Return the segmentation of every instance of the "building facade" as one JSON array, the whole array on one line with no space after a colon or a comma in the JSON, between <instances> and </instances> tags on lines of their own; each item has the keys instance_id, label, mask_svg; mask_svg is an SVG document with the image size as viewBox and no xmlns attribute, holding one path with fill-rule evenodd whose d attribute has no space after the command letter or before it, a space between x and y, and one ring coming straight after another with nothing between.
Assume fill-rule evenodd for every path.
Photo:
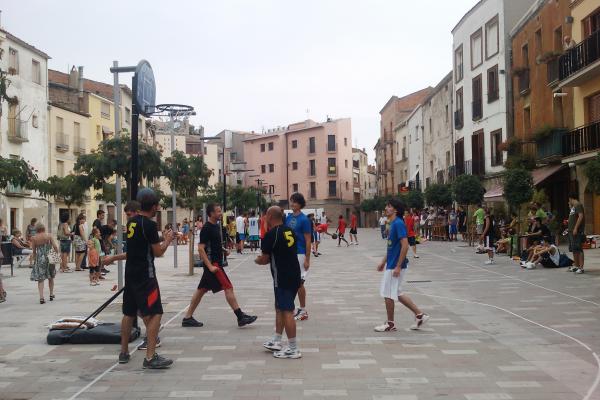
<instances>
[{"instance_id":1,"label":"building facade","mask_svg":"<svg viewBox=\"0 0 600 400\"><path fill-rule=\"evenodd\" d=\"M14 102L8 102L3 99L0 103L0 155L6 158L25 159L34 169L39 179L46 179L49 174L48 108L48 75L47 63L49 58L47 54L8 32L0 28L0 68L7 73L6 79L10 82L6 92L7 96L14 98ZM47 224L50 212L49 203L36 192L9 185L0 197L0 216L10 230L18 229L22 232L32 217Z\"/></svg>"},{"instance_id":2,"label":"building facade","mask_svg":"<svg viewBox=\"0 0 600 400\"><path fill-rule=\"evenodd\" d=\"M511 1L507 0L481 0L471 10L467 12L452 30L453 40L454 116L455 140L455 163L458 174L464 173L477 175L486 178L483 184L489 187L496 183L493 178L503 171L504 154L500 145L511 136L511 110L510 51L511 42L508 38L508 32L526 12L534 0Z\"/></svg>"},{"instance_id":3,"label":"building facade","mask_svg":"<svg viewBox=\"0 0 600 400\"><path fill-rule=\"evenodd\" d=\"M309 120L293 124L262 135L257 135L244 140L244 154L247 168L264 180L270 196L284 207L288 207L289 196L294 192L302 192L307 200L307 208L325 208L329 215L341 215L349 216L354 206L354 197L351 136L351 120L347 119L330 119L321 123ZM247 185L252 183L247 181Z\"/></svg>"},{"instance_id":4,"label":"building facade","mask_svg":"<svg viewBox=\"0 0 600 400\"><path fill-rule=\"evenodd\" d=\"M420 103L408 117L406 123L406 131L408 138L408 187L412 190L423 190L423 134L424 130L423 119L423 108Z\"/></svg>"}]
</instances>

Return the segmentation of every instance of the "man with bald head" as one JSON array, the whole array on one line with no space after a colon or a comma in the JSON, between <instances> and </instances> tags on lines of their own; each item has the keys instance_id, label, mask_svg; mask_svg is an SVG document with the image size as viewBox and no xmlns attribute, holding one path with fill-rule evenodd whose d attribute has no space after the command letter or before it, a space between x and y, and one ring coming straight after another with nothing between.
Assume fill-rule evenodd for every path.
<instances>
[{"instance_id":1,"label":"man with bald head","mask_svg":"<svg viewBox=\"0 0 600 400\"><path fill-rule=\"evenodd\" d=\"M260 265L270 264L271 273L273 278L274 288L276 317L275 332L273 338L263 344L265 348L274 352L273 356L277 358L285 358L296 359L300 358L301 354L297 347L296 338L296 326L293 313L295 308L294 301L301 283L301 275L300 266L297 256L297 241L292 229L284 225L284 213L280 207L274 206L268 209L266 215L267 231L261 244L262 254L254 261ZM288 338L288 346L284 349L281 343L284 327Z\"/></svg>"}]
</instances>

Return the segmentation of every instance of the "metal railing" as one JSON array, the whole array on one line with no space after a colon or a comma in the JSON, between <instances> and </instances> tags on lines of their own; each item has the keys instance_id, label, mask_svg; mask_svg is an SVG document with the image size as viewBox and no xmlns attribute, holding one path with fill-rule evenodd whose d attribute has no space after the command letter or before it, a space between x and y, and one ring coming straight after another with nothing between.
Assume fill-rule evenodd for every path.
<instances>
[{"instance_id":1,"label":"metal railing","mask_svg":"<svg viewBox=\"0 0 600 400\"><path fill-rule=\"evenodd\" d=\"M60 132L56 134L56 149L59 151L64 152L68 150L69 148L69 136L65 134L63 133L65 132Z\"/></svg>"},{"instance_id":2,"label":"metal railing","mask_svg":"<svg viewBox=\"0 0 600 400\"><path fill-rule=\"evenodd\" d=\"M336 176L337 174L337 166L333 165L328 165L327 170L327 175L330 176Z\"/></svg>"},{"instance_id":3,"label":"metal railing","mask_svg":"<svg viewBox=\"0 0 600 400\"><path fill-rule=\"evenodd\" d=\"M455 129L459 129L463 128L464 124L464 115L462 109L460 110L456 110L454 113L454 125Z\"/></svg>"},{"instance_id":4,"label":"metal railing","mask_svg":"<svg viewBox=\"0 0 600 400\"><path fill-rule=\"evenodd\" d=\"M524 69L518 77L519 93L522 94L527 94L530 89L530 70L528 69Z\"/></svg>"},{"instance_id":5,"label":"metal railing","mask_svg":"<svg viewBox=\"0 0 600 400\"><path fill-rule=\"evenodd\" d=\"M559 59L559 79L563 80L583 69L596 61L600 58L600 31L596 31L580 43L565 52Z\"/></svg>"},{"instance_id":6,"label":"metal railing","mask_svg":"<svg viewBox=\"0 0 600 400\"><path fill-rule=\"evenodd\" d=\"M600 120L574 129L571 131L564 133L562 137L562 155L567 156L574 155L594 150L600 149Z\"/></svg>"},{"instance_id":7,"label":"metal railing","mask_svg":"<svg viewBox=\"0 0 600 400\"><path fill-rule=\"evenodd\" d=\"M27 121L22 121L17 118L8 118L8 140L12 142L18 143L27 142L28 140L28 126Z\"/></svg>"},{"instance_id":8,"label":"metal railing","mask_svg":"<svg viewBox=\"0 0 600 400\"><path fill-rule=\"evenodd\" d=\"M86 143L85 139L77 136L75 136L74 146L73 150L74 154L86 154Z\"/></svg>"},{"instance_id":9,"label":"metal railing","mask_svg":"<svg viewBox=\"0 0 600 400\"><path fill-rule=\"evenodd\" d=\"M537 145L536 158L539 161L545 161L556 158L560 158L563 154L563 150L562 145L563 137L569 133L566 129L555 129L547 136L537 141Z\"/></svg>"},{"instance_id":10,"label":"metal railing","mask_svg":"<svg viewBox=\"0 0 600 400\"><path fill-rule=\"evenodd\" d=\"M31 194L31 190L24 188L23 187L19 185L15 185L11 183L8 183L4 192L8 195L23 196L27 196Z\"/></svg>"},{"instance_id":11,"label":"metal railing","mask_svg":"<svg viewBox=\"0 0 600 400\"><path fill-rule=\"evenodd\" d=\"M447 173L448 183L449 183L453 182L456 178L457 174L456 168L455 166L451 166L447 168Z\"/></svg>"}]
</instances>

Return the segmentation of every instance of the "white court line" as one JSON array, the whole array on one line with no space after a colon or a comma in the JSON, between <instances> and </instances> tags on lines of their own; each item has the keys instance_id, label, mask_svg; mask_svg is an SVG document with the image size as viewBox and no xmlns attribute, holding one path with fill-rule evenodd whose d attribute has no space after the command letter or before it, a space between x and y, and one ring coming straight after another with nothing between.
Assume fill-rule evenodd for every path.
<instances>
[{"instance_id":1,"label":"white court line","mask_svg":"<svg viewBox=\"0 0 600 400\"><path fill-rule=\"evenodd\" d=\"M433 253L428 252L424 252L425 254L432 255L439 258L450 261L462 264L466 266L471 268L475 268L493 274L507 278L527 284L541 289L568 297L583 302L589 303L594 305L600 308L600 303L588 300L572 295L556 290L545 287L528 281L494 271L493 270L474 265L461 261L446 257Z\"/></svg>"},{"instance_id":2,"label":"white court line","mask_svg":"<svg viewBox=\"0 0 600 400\"><path fill-rule=\"evenodd\" d=\"M405 292L410 294L442 299L460 302L480 305L493 308L504 312L542 328L553 332L565 337L575 342L590 352L596 361L597 369L596 377L593 383L582 400L589 400L600 383L600 357L586 344L578 339L558 330L529 319L521 315L515 313L507 309L494 305L481 302L436 295L427 294L419 292Z\"/></svg>"},{"instance_id":3,"label":"white court line","mask_svg":"<svg viewBox=\"0 0 600 400\"><path fill-rule=\"evenodd\" d=\"M67 400L74 400L80 395L85 392L89 389L120 364L117 362L104 371L93 380L69 398ZM164 324L161 329L162 330L167 327L170 323L181 315L190 306L188 305L181 310L177 313ZM237 265L229 270L230 273L234 271L244 263L251 257L246 257L237 264ZM143 342L143 340L134 345L134 349L130 353L132 356L137 350L137 346Z\"/></svg>"}]
</instances>

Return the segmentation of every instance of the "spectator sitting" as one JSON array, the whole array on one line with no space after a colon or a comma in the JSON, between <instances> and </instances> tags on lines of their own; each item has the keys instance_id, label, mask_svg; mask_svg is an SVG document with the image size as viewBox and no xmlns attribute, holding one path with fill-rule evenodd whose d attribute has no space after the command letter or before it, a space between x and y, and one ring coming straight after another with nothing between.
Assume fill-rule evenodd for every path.
<instances>
[{"instance_id":1,"label":"spectator sitting","mask_svg":"<svg viewBox=\"0 0 600 400\"><path fill-rule=\"evenodd\" d=\"M13 236L11 242L12 247L13 255L29 255L33 253L32 249L31 249L29 244L23 239L21 231L17 230L13 230L12 235Z\"/></svg>"}]
</instances>

